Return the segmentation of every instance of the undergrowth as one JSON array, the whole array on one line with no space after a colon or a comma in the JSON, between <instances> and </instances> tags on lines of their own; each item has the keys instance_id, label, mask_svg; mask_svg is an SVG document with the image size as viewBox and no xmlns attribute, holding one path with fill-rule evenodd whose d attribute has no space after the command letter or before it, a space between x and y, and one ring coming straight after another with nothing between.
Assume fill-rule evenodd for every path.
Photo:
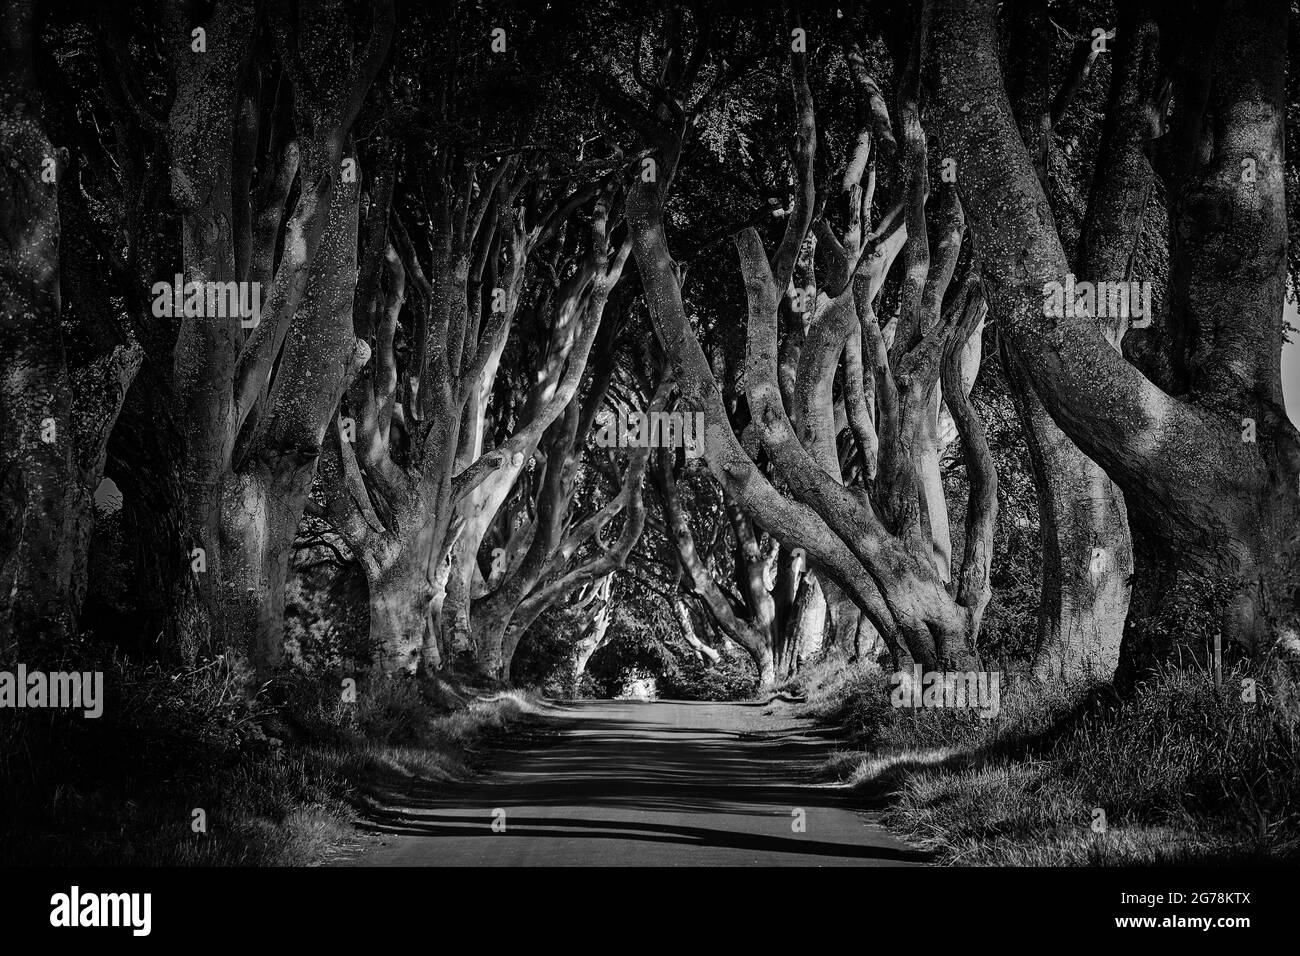
<instances>
[{"instance_id":1,"label":"undergrowth","mask_svg":"<svg viewBox=\"0 0 1300 956\"><path fill-rule=\"evenodd\" d=\"M318 863L359 839L353 824L385 788L401 781L446 782L471 775L471 753L479 743L510 728L533 709L529 696L457 677L422 683L414 678L360 685L350 703L341 677L283 675L248 701L239 690L240 677L220 657L181 673L85 651L79 661L62 661L59 669L104 670L105 702L102 717L88 720L78 710L5 710L0 719L0 864L295 865Z\"/></svg>"},{"instance_id":2,"label":"undergrowth","mask_svg":"<svg viewBox=\"0 0 1300 956\"><path fill-rule=\"evenodd\" d=\"M1300 721L1293 701L1274 689L1284 680L1265 665L1251 672L1243 665L1224 675L1221 688L1203 671L1182 669L1159 672L1122 697L1105 684L1065 686L1023 680L1003 686L1000 714L984 720L971 710L915 709L891 707L889 674L867 669L805 676L809 713L847 728L853 746L832 760L829 769L885 809L885 823L935 852L941 862L987 865L1110 865L1292 861L1300 859L1300 750L1296 747Z\"/></svg>"}]
</instances>

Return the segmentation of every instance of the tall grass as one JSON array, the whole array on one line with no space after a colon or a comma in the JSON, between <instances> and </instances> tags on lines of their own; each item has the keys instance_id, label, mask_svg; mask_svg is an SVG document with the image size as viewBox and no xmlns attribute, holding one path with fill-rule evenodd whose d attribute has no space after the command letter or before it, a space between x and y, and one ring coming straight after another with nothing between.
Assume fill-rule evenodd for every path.
<instances>
[{"instance_id":1,"label":"tall grass","mask_svg":"<svg viewBox=\"0 0 1300 956\"><path fill-rule=\"evenodd\" d=\"M885 822L935 852L942 862L987 865L1154 864L1300 860L1300 749L1296 748L1300 719L1293 704L1268 690L1283 679L1265 669L1251 673L1242 668L1225 676L1221 689L1203 671L1181 670L1159 673L1122 698L1105 685L1060 686L1021 681L1003 691L1001 714L985 720L968 711L894 709L888 702L888 675L859 671L824 683L810 695L809 710L824 719L843 723L852 734L852 749L838 754L828 769L885 807ZM1243 701L1242 679L1256 680L1257 701Z\"/></svg>"},{"instance_id":2,"label":"tall grass","mask_svg":"<svg viewBox=\"0 0 1300 956\"><path fill-rule=\"evenodd\" d=\"M249 702L236 691L239 681L220 658L181 674L106 658L81 662L79 669L105 669L106 702L103 717L89 721L76 712L23 710L0 713L0 864L295 865L318 863L357 841L356 818L392 784L416 779L440 782L462 779L472 773L472 751L486 739L507 730L533 710L528 696L514 691L483 698L484 687L399 680L361 687L355 703L344 702L339 680L285 676ZM207 832L195 832L200 818Z\"/></svg>"}]
</instances>

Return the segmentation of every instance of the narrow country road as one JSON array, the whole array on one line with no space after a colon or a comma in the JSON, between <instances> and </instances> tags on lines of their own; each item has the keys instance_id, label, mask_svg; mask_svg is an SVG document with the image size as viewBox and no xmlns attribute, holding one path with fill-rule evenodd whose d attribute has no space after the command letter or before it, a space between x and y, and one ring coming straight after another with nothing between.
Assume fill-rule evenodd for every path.
<instances>
[{"instance_id":1,"label":"narrow country road","mask_svg":"<svg viewBox=\"0 0 1300 956\"><path fill-rule=\"evenodd\" d=\"M539 739L493 753L485 775L466 784L408 791L363 824L384 842L345 863L376 866L679 865L903 865L925 861L924 855L901 842L852 806L845 788L814 781L814 771L833 750L833 741L807 721L772 715L763 703L589 701L548 703L558 729Z\"/></svg>"}]
</instances>

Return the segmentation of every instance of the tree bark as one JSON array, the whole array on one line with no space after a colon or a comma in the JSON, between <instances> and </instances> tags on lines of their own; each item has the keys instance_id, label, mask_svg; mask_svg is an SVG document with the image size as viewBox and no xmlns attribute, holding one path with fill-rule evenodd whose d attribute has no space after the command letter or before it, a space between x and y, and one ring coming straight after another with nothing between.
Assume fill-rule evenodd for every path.
<instances>
[{"instance_id":1,"label":"tree bark","mask_svg":"<svg viewBox=\"0 0 1300 956\"><path fill-rule=\"evenodd\" d=\"M364 560L369 588L369 630L376 670L385 677L417 673L426 636L428 606L431 598L428 574L428 534L421 534L408 541L394 542L386 549L367 553Z\"/></svg>"},{"instance_id":2,"label":"tree bark","mask_svg":"<svg viewBox=\"0 0 1300 956\"><path fill-rule=\"evenodd\" d=\"M1167 598L1225 581L1234 593L1215 610L1226 634L1258 652L1275 645L1291 661L1300 661L1300 613L1292 582L1298 558L1300 438L1276 400L1287 225L1281 159L1287 3L1227 3L1221 15L1218 51L1212 63L1217 134L1206 164L1196 170L1179 254L1194 264L1196 294L1185 297L1178 323L1188 326L1193 388L1187 395L1169 395L1118 354L1095 319L1052 319L1043 308L1046 282L1063 282L1069 266L1029 157L1017 131L1001 78L994 2L937 0L932 68L943 93L935 99L937 130L956 161L982 254L985 283L1012 355L1023 367L1053 421L1123 489L1138 556L1134 598L1120 666L1126 680L1173 654L1172 629L1150 626ZM1245 418L1257 422L1257 441L1242 441ZM1255 165L1255 177L1243 177L1243 156Z\"/></svg>"},{"instance_id":3,"label":"tree bark","mask_svg":"<svg viewBox=\"0 0 1300 956\"><path fill-rule=\"evenodd\" d=\"M664 514L667 535L674 545L682 572L693 593L699 598L719 628L750 655L758 672L760 689L768 689L776 682L776 664L771 633L762 631L738 615L699 556L686 514L682 507L673 471L671 452L664 451L659 453L653 474Z\"/></svg>"},{"instance_id":4,"label":"tree bark","mask_svg":"<svg viewBox=\"0 0 1300 956\"><path fill-rule=\"evenodd\" d=\"M15 2L5 7L5 62L0 72L0 242L8 251L0 261L0 350L6 356L0 378L0 417L6 433L0 445L0 593L0 642L30 649L44 645L60 647L75 635L74 588L76 525L87 499L77 473L72 387L60 327L59 247L60 229L57 180L66 165L55 150L42 125L33 61L35 14L31 2Z\"/></svg>"},{"instance_id":5,"label":"tree bark","mask_svg":"<svg viewBox=\"0 0 1300 956\"><path fill-rule=\"evenodd\" d=\"M598 595L594 618L577 643L575 653L572 681L575 689L583 675L592 656L606 641L610 619L610 588L613 576L607 576L598 587Z\"/></svg>"},{"instance_id":6,"label":"tree bark","mask_svg":"<svg viewBox=\"0 0 1300 956\"><path fill-rule=\"evenodd\" d=\"M1037 493L1043 566L1034 669L1039 677L1071 680L1112 678L1118 665L1128 603L1133 561L1123 497L1103 471L1087 457L1058 429L1023 376L1007 361L1008 377L1014 382L1012 394L1025 434Z\"/></svg>"},{"instance_id":7,"label":"tree bark","mask_svg":"<svg viewBox=\"0 0 1300 956\"><path fill-rule=\"evenodd\" d=\"M249 691L272 676L282 658L284 588L297 524L304 510L325 434L348 384L370 357L369 346L352 335L352 302L355 289L359 184L341 173L350 129L386 56L393 29L393 5L379 4L367 43L355 51L350 24L341 4L322 4L290 29L279 9L271 10L272 26L293 87L295 125L304 135L281 159L290 167L265 170L268 179L289 181L296 167L300 187L295 207L284 222L282 251L257 324L245 334L237 317L185 313L176 342L174 374L186 447L184 475L189 528L202 553L196 567L216 633L233 655L248 661ZM206 53L191 49L191 19L180 9L171 10L169 29L178 85L169 120L172 195L181 211L185 274L188 282L230 282L241 278L240 248L251 260L268 261L265 249L252 250L253 217L234 214L247 197L234 191L248 186L238 177L241 137L257 133L236 126L237 107L248 79L243 38L258 25L253 8L222 2L208 12ZM287 193L271 189L267 214L278 217ZM302 56L306 43L329 61Z\"/></svg>"}]
</instances>

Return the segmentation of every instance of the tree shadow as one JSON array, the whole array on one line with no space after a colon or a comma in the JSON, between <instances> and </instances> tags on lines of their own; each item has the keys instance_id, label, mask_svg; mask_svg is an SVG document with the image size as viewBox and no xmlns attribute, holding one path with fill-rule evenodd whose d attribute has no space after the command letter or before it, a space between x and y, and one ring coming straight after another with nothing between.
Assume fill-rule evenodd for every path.
<instances>
[{"instance_id":1,"label":"tree shadow","mask_svg":"<svg viewBox=\"0 0 1300 956\"><path fill-rule=\"evenodd\" d=\"M757 731L710 727L676 722L711 717L686 710L620 702L548 702L550 732L522 747L506 745L490 756L484 777L451 786L408 778L383 788L380 806L370 806L361 827L375 835L453 841L482 836L534 840L618 841L630 852L637 843L751 852L778 862L797 857L923 864L931 855L898 844L863 818L856 797L844 786L819 783L817 777L840 736L830 728L803 727ZM431 858L455 859L461 853L480 856L474 849L450 842ZM497 810L505 810L506 832L492 830ZM791 822L803 818L807 831L797 833Z\"/></svg>"}]
</instances>

